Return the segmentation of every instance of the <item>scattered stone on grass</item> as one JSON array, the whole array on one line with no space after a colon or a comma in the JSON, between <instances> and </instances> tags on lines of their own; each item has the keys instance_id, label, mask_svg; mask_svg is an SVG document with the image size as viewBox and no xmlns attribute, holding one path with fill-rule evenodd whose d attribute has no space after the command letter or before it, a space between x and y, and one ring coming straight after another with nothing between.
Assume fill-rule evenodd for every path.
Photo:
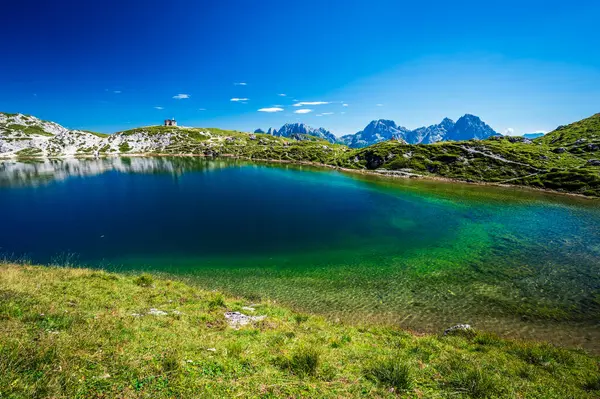
<instances>
[{"instance_id":1,"label":"scattered stone on grass","mask_svg":"<svg viewBox=\"0 0 600 399\"><path fill-rule=\"evenodd\" d=\"M245 325L255 322L260 321L266 318L266 316L250 316L243 314L239 312L227 312L224 314L228 323L231 327L238 328Z\"/></svg>"}]
</instances>

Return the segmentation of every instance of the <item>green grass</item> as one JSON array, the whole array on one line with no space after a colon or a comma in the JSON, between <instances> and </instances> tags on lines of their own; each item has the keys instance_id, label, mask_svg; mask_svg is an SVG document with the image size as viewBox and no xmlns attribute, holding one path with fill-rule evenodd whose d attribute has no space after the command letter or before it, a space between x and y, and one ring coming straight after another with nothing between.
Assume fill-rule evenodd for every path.
<instances>
[{"instance_id":1,"label":"green grass","mask_svg":"<svg viewBox=\"0 0 600 399\"><path fill-rule=\"evenodd\" d=\"M247 312L241 308L252 304L249 300L224 296L217 292L203 290L180 281L149 274L116 274L85 269L1 264L0 269L0 398L137 398L308 397L331 398L350 397L459 398L597 398L600 394L599 358L580 351L561 348L542 343L507 340L485 332L450 335L416 335L391 327L357 327L310 315L298 318L297 313L268 301L253 303L254 315L266 315L265 319L238 329L229 327L224 316L225 311ZM157 309L167 314L151 315L149 309Z\"/></svg>"},{"instance_id":2,"label":"green grass","mask_svg":"<svg viewBox=\"0 0 600 399\"><path fill-rule=\"evenodd\" d=\"M106 138L112 136L109 134L107 134L95 132L87 130L82 130L83 132L88 133L101 138Z\"/></svg>"},{"instance_id":3,"label":"green grass","mask_svg":"<svg viewBox=\"0 0 600 399\"><path fill-rule=\"evenodd\" d=\"M44 130L39 126L29 126L17 124L10 124L5 127L10 131L20 132L27 135L39 135L51 137L55 135L49 133Z\"/></svg>"},{"instance_id":4,"label":"green grass","mask_svg":"<svg viewBox=\"0 0 600 399\"><path fill-rule=\"evenodd\" d=\"M131 147L128 142L124 142L120 144L118 148L119 150L119 152L123 153L127 152L131 150Z\"/></svg>"},{"instance_id":5,"label":"green grass","mask_svg":"<svg viewBox=\"0 0 600 399\"><path fill-rule=\"evenodd\" d=\"M37 157L42 155L42 150L37 148L26 148L17 152L16 155L19 157Z\"/></svg>"}]
</instances>

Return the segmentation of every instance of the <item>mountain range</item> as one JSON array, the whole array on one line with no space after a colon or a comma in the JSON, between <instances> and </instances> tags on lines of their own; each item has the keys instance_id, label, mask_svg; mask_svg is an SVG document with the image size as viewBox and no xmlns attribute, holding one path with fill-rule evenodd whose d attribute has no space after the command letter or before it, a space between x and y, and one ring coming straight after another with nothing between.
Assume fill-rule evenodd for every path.
<instances>
[{"instance_id":1,"label":"mountain range","mask_svg":"<svg viewBox=\"0 0 600 399\"><path fill-rule=\"evenodd\" d=\"M323 128L314 128L302 123L286 123L278 130L271 128L268 129L266 133L273 136L285 137L300 140L310 139L310 137L314 137L334 143L338 142L337 138L329 131ZM257 129L254 133L264 133L262 129Z\"/></svg>"},{"instance_id":2,"label":"mountain range","mask_svg":"<svg viewBox=\"0 0 600 399\"><path fill-rule=\"evenodd\" d=\"M313 128L303 123L289 123L284 125L278 130L269 127L267 134L298 139L306 139L306 136L313 136L334 143L344 144L352 148L363 148L383 141L394 140L411 144L430 144L442 141L461 141L474 139L481 140L494 136L500 135L478 117L467 113L455 122L448 118L443 119L440 123L426 127L422 127L412 130L398 125L392 120L381 119L372 121L362 130L354 134L345 135L337 139L330 131L323 128ZM264 131L257 128L256 133L260 133Z\"/></svg>"}]
</instances>

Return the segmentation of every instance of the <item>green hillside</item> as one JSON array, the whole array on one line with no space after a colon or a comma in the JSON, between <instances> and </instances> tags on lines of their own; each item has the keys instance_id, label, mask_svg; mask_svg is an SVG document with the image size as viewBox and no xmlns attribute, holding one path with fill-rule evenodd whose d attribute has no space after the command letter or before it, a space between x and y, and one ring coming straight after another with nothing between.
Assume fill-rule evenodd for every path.
<instances>
[{"instance_id":1,"label":"green hillside","mask_svg":"<svg viewBox=\"0 0 600 399\"><path fill-rule=\"evenodd\" d=\"M389 141L344 154L338 162L341 166L356 169L399 171L471 181L523 185L583 194L593 196L600 196L600 163L594 160L600 160L600 113L590 118L561 128L545 136L532 141L518 137L494 137L480 141L446 142L427 145L410 145Z\"/></svg>"},{"instance_id":2,"label":"green hillside","mask_svg":"<svg viewBox=\"0 0 600 399\"><path fill-rule=\"evenodd\" d=\"M590 117L577 122L575 122L565 126L560 126L555 130L535 140L537 142L545 144L552 147L574 147L578 148L584 144L595 144L600 145L600 112ZM594 149L593 151L598 151L598 149Z\"/></svg>"}]
</instances>

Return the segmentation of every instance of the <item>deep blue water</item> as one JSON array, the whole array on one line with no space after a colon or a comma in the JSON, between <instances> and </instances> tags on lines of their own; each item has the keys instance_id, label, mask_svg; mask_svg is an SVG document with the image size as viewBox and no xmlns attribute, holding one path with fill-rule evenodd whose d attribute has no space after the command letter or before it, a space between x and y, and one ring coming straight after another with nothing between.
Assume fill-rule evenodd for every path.
<instances>
[{"instance_id":1,"label":"deep blue water","mask_svg":"<svg viewBox=\"0 0 600 399\"><path fill-rule=\"evenodd\" d=\"M49 161L37 163L0 162L0 253L12 260L25 259L34 263L71 264L120 270L152 270L189 278L197 284L255 298L273 298L298 309L361 322L391 323L417 329L436 331L452 323L465 322L511 336L541 338L598 349L594 342L600 341L600 209L598 201L512 189L350 175L327 169L181 157Z\"/></svg>"}]
</instances>

